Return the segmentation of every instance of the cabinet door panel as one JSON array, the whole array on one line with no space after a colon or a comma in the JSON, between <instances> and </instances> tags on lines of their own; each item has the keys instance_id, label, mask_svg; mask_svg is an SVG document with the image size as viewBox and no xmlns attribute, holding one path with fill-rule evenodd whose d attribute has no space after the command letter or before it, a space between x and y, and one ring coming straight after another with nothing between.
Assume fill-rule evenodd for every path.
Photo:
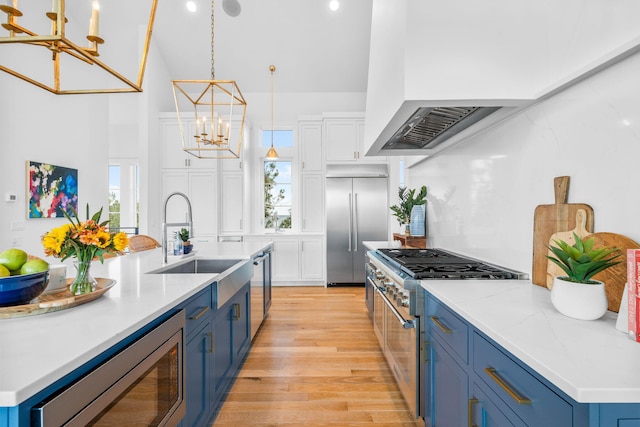
<instances>
[{"instance_id":1,"label":"cabinet door panel","mask_svg":"<svg viewBox=\"0 0 640 427\"><path fill-rule=\"evenodd\" d=\"M325 139L327 143L327 161L355 161L357 157L357 145L358 141L356 121L352 119L327 119L325 122Z\"/></svg>"},{"instance_id":2,"label":"cabinet door panel","mask_svg":"<svg viewBox=\"0 0 640 427\"><path fill-rule=\"evenodd\" d=\"M179 192L189 196L189 176L187 171L172 171L170 172L163 172L162 177L162 184L163 202L170 193ZM173 197L167 204L166 210L167 214L166 219L168 223L185 222L187 209L186 205L183 199L179 197ZM169 235L167 239L171 239Z\"/></svg>"},{"instance_id":3,"label":"cabinet door panel","mask_svg":"<svg viewBox=\"0 0 640 427\"><path fill-rule=\"evenodd\" d=\"M307 239L301 239L301 279L323 279L324 254L322 238L314 239Z\"/></svg>"},{"instance_id":4,"label":"cabinet door panel","mask_svg":"<svg viewBox=\"0 0 640 427\"><path fill-rule=\"evenodd\" d=\"M433 366L432 377L433 389L432 400L433 404L432 409L432 413L433 425L437 427L460 427L468 425L467 413L468 411L468 375L446 351L437 340L432 340L432 360Z\"/></svg>"},{"instance_id":5,"label":"cabinet door panel","mask_svg":"<svg viewBox=\"0 0 640 427\"><path fill-rule=\"evenodd\" d=\"M221 216L221 233L243 232L243 175L237 174L223 174L221 178Z\"/></svg>"},{"instance_id":6,"label":"cabinet door panel","mask_svg":"<svg viewBox=\"0 0 640 427\"><path fill-rule=\"evenodd\" d=\"M324 228L324 222L323 218L324 208L324 198L323 179L322 175L316 174L304 175L301 177L302 187L302 221L301 228L303 232L322 232Z\"/></svg>"},{"instance_id":7,"label":"cabinet door panel","mask_svg":"<svg viewBox=\"0 0 640 427\"><path fill-rule=\"evenodd\" d=\"M211 384L211 355L212 337L210 333L211 329L211 316L203 326L186 345L186 398L187 408L185 417L182 425L195 426L205 425L209 418L209 403L210 395L209 391Z\"/></svg>"},{"instance_id":8,"label":"cabinet door panel","mask_svg":"<svg viewBox=\"0 0 640 427\"><path fill-rule=\"evenodd\" d=\"M469 407L472 419L474 425L481 427L525 427L526 425L516 416L506 408L504 413L499 409L495 402L499 402L496 396L492 395L495 400L491 400L488 395L479 385L474 383L471 395L471 401Z\"/></svg>"},{"instance_id":9,"label":"cabinet door panel","mask_svg":"<svg viewBox=\"0 0 640 427\"><path fill-rule=\"evenodd\" d=\"M214 338L213 389L213 400L216 401L220 398L227 384L229 377L233 359L232 356L233 351L232 346L231 323L231 308L227 304L218 313L214 319Z\"/></svg>"},{"instance_id":10,"label":"cabinet door panel","mask_svg":"<svg viewBox=\"0 0 640 427\"><path fill-rule=\"evenodd\" d=\"M299 264L299 258L298 239L281 239L274 239L274 243L272 256L273 276L272 276L274 280L295 280L299 278L299 274L298 270Z\"/></svg>"},{"instance_id":11,"label":"cabinet door panel","mask_svg":"<svg viewBox=\"0 0 640 427\"><path fill-rule=\"evenodd\" d=\"M212 235L216 233L216 208L217 210L216 177L215 172L191 172L189 176L189 189L190 187L189 197L192 205L194 228L194 235L202 234L203 235Z\"/></svg>"},{"instance_id":12,"label":"cabinet door panel","mask_svg":"<svg viewBox=\"0 0 640 427\"><path fill-rule=\"evenodd\" d=\"M302 172L322 172L322 126L320 122L317 123L301 123L299 127L299 139L301 150L301 156L302 160L301 167Z\"/></svg>"}]
</instances>

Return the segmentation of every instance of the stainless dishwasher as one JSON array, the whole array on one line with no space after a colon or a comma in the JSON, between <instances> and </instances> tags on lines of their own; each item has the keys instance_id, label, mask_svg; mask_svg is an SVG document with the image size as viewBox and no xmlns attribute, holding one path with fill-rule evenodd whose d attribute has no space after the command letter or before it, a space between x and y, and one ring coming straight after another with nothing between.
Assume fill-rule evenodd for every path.
<instances>
[{"instance_id":1,"label":"stainless dishwasher","mask_svg":"<svg viewBox=\"0 0 640 427\"><path fill-rule=\"evenodd\" d=\"M271 303L271 247L257 254L252 259L254 269L250 287L251 309L251 338L253 339L266 316Z\"/></svg>"}]
</instances>

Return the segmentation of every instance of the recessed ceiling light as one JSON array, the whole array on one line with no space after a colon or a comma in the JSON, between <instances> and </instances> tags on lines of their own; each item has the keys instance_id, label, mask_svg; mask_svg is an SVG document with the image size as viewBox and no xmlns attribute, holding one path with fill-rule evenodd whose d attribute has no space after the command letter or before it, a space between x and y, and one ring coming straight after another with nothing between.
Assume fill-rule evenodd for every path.
<instances>
[{"instance_id":1,"label":"recessed ceiling light","mask_svg":"<svg viewBox=\"0 0 640 427\"><path fill-rule=\"evenodd\" d=\"M334 11L338 10L338 9L340 5L338 0L332 0L329 2L329 6L330 10Z\"/></svg>"},{"instance_id":2,"label":"recessed ceiling light","mask_svg":"<svg viewBox=\"0 0 640 427\"><path fill-rule=\"evenodd\" d=\"M197 6L195 2L193 1L187 1L186 4L187 9L191 12L196 12L197 8Z\"/></svg>"}]
</instances>

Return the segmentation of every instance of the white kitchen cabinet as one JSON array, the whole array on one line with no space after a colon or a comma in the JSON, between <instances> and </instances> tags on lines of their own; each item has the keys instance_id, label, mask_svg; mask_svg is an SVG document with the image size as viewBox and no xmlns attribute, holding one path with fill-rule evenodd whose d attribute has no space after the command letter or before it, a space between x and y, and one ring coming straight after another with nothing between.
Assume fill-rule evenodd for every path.
<instances>
[{"instance_id":1,"label":"white kitchen cabinet","mask_svg":"<svg viewBox=\"0 0 640 427\"><path fill-rule=\"evenodd\" d=\"M324 178L322 174L302 174L301 179L301 209L302 213L301 222L301 232L322 232L324 228Z\"/></svg>"},{"instance_id":2,"label":"white kitchen cabinet","mask_svg":"<svg viewBox=\"0 0 640 427\"><path fill-rule=\"evenodd\" d=\"M315 237L306 237L302 236L300 239L301 273L301 280L324 280L324 250L323 239L321 236Z\"/></svg>"},{"instance_id":3,"label":"white kitchen cabinet","mask_svg":"<svg viewBox=\"0 0 640 427\"><path fill-rule=\"evenodd\" d=\"M221 173L220 198L221 203L220 233L241 233L243 230L243 175L240 173ZM221 161L226 163L226 160Z\"/></svg>"},{"instance_id":4,"label":"white kitchen cabinet","mask_svg":"<svg viewBox=\"0 0 640 427\"><path fill-rule=\"evenodd\" d=\"M191 203L193 219L193 230L195 236L214 236L216 232L217 204L216 184L217 180L216 173L207 171L165 170L162 174L162 180L163 202L169 194L177 191L186 194ZM187 205L183 198L174 195L167 205L167 222L187 222Z\"/></svg>"},{"instance_id":5,"label":"white kitchen cabinet","mask_svg":"<svg viewBox=\"0 0 640 427\"><path fill-rule=\"evenodd\" d=\"M178 169L190 168L207 169L211 170L216 168L217 161L214 159L200 159L184 151L180 126L180 121L176 118L164 118L161 120L162 136L162 168L174 168ZM195 135L195 121L187 120L183 120L183 125L186 132L186 138Z\"/></svg>"},{"instance_id":6,"label":"white kitchen cabinet","mask_svg":"<svg viewBox=\"0 0 640 427\"><path fill-rule=\"evenodd\" d=\"M299 240L297 236L278 236L272 238L274 245L273 244L272 263L273 267L272 278L273 281L287 281L299 279Z\"/></svg>"},{"instance_id":7,"label":"white kitchen cabinet","mask_svg":"<svg viewBox=\"0 0 640 427\"><path fill-rule=\"evenodd\" d=\"M365 120L363 115L354 116L350 117L346 116L325 118L323 120L323 139L327 150L326 159L327 163L388 163L388 158L383 156L369 157L365 157L364 146L364 132Z\"/></svg>"},{"instance_id":8,"label":"white kitchen cabinet","mask_svg":"<svg viewBox=\"0 0 640 427\"><path fill-rule=\"evenodd\" d=\"M318 120L316 121L300 121L298 129L299 136L298 138L300 149L300 169L302 173L313 172L322 172L323 168L322 147L322 121Z\"/></svg>"}]
</instances>

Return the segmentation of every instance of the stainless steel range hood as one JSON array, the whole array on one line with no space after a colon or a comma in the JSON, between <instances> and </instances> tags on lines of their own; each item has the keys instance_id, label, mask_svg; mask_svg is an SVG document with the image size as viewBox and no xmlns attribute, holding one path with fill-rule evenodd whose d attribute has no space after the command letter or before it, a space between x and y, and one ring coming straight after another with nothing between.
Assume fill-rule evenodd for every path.
<instances>
[{"instance_id":1,"label":"stainless steel range hood","mask_svg":"<svg viewBox=\"0 0 640 427\"><path fill-rule=\"evenodd\" d=\"M383 150L417 149L433 148L482 119L495 112L501 107L419 107L382 147Z\"/></svg>"}]
</instances>

